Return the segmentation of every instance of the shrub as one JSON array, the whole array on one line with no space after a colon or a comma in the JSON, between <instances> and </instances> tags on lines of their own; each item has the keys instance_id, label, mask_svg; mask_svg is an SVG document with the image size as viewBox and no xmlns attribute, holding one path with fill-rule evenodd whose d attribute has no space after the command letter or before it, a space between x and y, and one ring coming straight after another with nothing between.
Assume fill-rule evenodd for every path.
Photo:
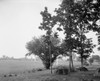
<instances>
[{"instance_id":1,"label":"shrub","mask_svg":"<svg viewBox=\"0 0 100 81\"><path fill-rule=\"evenodd\" d=\"M69 73L69 71L67 67L63 66L61 66L57 67L57 69L55 70L55 74L60 74L64 75L65 73L65 75Z\"/></svg>"},{"instance_id":2,"label":"shrub","mask_svg":"<svg viewBox=\"0 0 100 81\"><path fill-rule=\"evenodd\" d=\"M89 66L89 63L87 62L82 63L86 66Z\"/></svg>"},{"instance_id":3,"label":"shrub","mask_svg":"<svg viewBox=\"0 0 100 81\"><path fill-rule=\"evenodd\" d=\"M43 71L43 69L37 69L37 71Z\"/></svg>"},{"instance_id":4,"label":"shrub","mask_svg":"<svg viewBox=\"0 0 100 81\"><path fill-rule=\"evenodd\" d=\"M100 73L100 68L97 68L97 72Z\"/></svg>"},{"instance_id":5,"label":"shrub","mask_svg":"<svg viewBox=\"0 0 100 81\"><path fill-rule=\"evenodd\" d=\"M50 59L47 59L43 61L43 65L44 65L46 69L50 69Z\"/></svg>"},{"instance_id":6,"label":"shrub","mask_svg":"<svg viewBox=\"0 0 100 81\"><path fill-rule=\"evenodd\" d=\"M17 76L17 74L14 75Z\"/></svg>"},{"instance_id":7,"label":"shrub","mask_svg":"<svg viewBox=\"0 0 100 81\"><path fill-rule=\"evenodd\" d=\"M8 76L10 77L17 76L17 74L9 74Z\"/></svg>"},{"instance_id":8,"label":"shrub","mask_svg":"<svg viewBox=\"0 0 100 81\"><path fill-rule=\"evenodd\" d=\"M95 74L93 78L96 79L98 79L98 81L100 80L100 75L96 74Z\"/></svg>"},{"instance_id":9,"label":"shrub","mask_svg":"<svg viewBox=\"0 0 100 81\"><path fill-rule=\"evenodd\" d=\"M9 73L9 77L12 77L14 75L10 74Z\"/></svg>"},{"instance_id":10,"label":"shrub","mask_svg":"<svg viewBox=\"0 0 100 81\"><path fill-rule=\"evenodd\" d=\"M49 78L46 79L41 81L60 81L54 78L51 79Z\"/></svg>"},{"instance_id":11,"label":"shrub","mask_svg":"<svg viewBox=\"0 0 100 81\"><path fill-rule=\"evenodd\" d=\"M91 58L90 57L89 62L91 66L92 64L94 61L94 60L95 59Z\"/></svg>"},{"instance_id":12,"label":"shrub","mask_svg":"<svg viewBox=\"0 0 100 81\"><path fill-rule=\"evenodd\" d=\"M83 79L82 77L81 81L95 81L93 79L89 80L87 79Z\"/></svg>"},{"instance_id":13,"label":"shrub","mask_svg":"<svg viewBox=\"0 0 100 81\"><path fill-rule=\"evenodd\" d=\"M7 77L7 75L4 75L4 77Z\"/></svg>"},{"instance_id":14,"label":"shrub","mask_svg":"<svg viewBox=\"0 0 100 81\"><path fill-rule=\"evenodd\" d=\"M37 70L33 69L32 68L32 72L35 72Z\"/></svg>"},{"instance_id":15,"label":"shrub","mask_svg":"<svg viewBox=\"0 0 100 81\"><path fill-rule=\"evenodd\" d=\"M94 74L94 78L97 78L95 79L99 78L100 80L100 68L97 68L95 73Z\"/></svg>"},{"instance_id":16,"label":"shrub","mask_svg":"<svg viewBox=\"0 0 100 81\"><path fill-rule=\"evenodd\" d=\"M85 67L79 67L78 70L83 71L87 71L89 70Z\"/></svg>"},{"instance_id":17,"label":"shrub","mask_svg":"<svg viewBox=\"0 0 100 81\"><path fill-rule=\"evenodd\" d=\"M31 73L31 71L28 71L28 73Z\"/></svg>"}]
</instances>

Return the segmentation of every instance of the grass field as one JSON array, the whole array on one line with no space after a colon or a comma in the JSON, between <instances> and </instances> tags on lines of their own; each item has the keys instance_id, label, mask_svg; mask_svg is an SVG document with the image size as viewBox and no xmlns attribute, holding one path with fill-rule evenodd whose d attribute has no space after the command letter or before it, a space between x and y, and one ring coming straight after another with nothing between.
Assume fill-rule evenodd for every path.
<instances>
[{"instance_id":1,"label":"grass field","mask_svg":"<svg viewBox=\"0 0 100 81\"><path fill-rule=\"evenodd\" d=\"M41 60L36 61L32 60L0 60L0 74L3 74L13 72L22 72L28 70L39 68L44 68L43 64L42 64ZM58 62L58 65L65 65L68 66L68 62L66 61L59 60ZM78 62L74 62L74 63L76 66L81 64ZM54 64L55 67L57 64L55 63Z\"/></svg>"},{"instance_id":2,"label":"grass field","mask_svg":"<svg viewBox=\"0 0 100 81\"><path fill-rule=\"evenodd\" d=\"M43 68L42 62L40 61L26 60L0 60L0 74L3 74L13 72L22 72L26 70L30 70L34 68Z\"/></svg>"},{"instance_id":3,"label":"grass field","mask_svg":"<svg viewBox=\"0 0 100 81\"><path fill-rule=\"evenodd\" d=\"M40 61L26 60L0 60L0 81L44 81L44 79L53 78L59 79L57 80L60 81L76 81L74 80L79 81L83 81L79 79L81 78L79 77L83 77L83 79L85 75L86 77L84 78L91 78L92 76L91 77L87 76L91 74L93 75L94 73L94 71L87 72L83 73L85 72L79 72L69 75L65 76L67 75L60 75L50 74L50 70L46 70L42 71L32 72L32 69L41 68L43 68L44 67L41 61L39 60ZM99 67L100 67L100 65L99 65L96 63L95 62L92 66L88 66L89 69L93 69L94 70ZM59 60L58 65L64 65L68 66L68 61L65 61ZM80 66L80 62L78 62L74 61L74 65L75 67ZM15 76L11 75L9 77L9 74L17 74L17 76L13 75ZM56 66L56 63L54 63L54 66ZM99 77L99 80L95 80L95 81L99 81L100 79Z\"/></svg>"}]
</instances>

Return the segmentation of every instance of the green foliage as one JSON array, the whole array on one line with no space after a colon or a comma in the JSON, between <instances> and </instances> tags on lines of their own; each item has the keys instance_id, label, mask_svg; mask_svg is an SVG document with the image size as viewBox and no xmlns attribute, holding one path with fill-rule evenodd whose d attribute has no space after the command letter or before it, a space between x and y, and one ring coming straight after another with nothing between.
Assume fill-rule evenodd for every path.
<instances>
[{"instance_id":1,"label":"green foliage","mask_svg":"<svg viewBox=\"0 0 100 81\"><path fill-rule=\"evenodd\" d=\"M80 54L80 57L84 59L87 59L93 51L93 49L95 46L94 44L93 46L92 39L85 39L84 41L83 39L83 44L82 42L78 48L78 54Z\"/></svg>"},{"instance_id":2,"label":"green foliage","mask_svg":"<svg viewBox=\"0 0 100 81\"><path fill-rule=\"evenodd\" d=\"M100 56L98 55L92 55L92 59L99 62L100 60Z\"/></svg>"},{"instance_id":3,"label":"green foliage","mask_svg":"<svg viewBox=\"0 0 100 81\"><path fill-rule=\"evenodd\" d=\"M42 31L42 29L46 30L50 30L51 27L52 17L50 13L48 13L48 10L46 6L45 9L45 10L40 13L42 16L42 18L43 22L42 22L40 27L39 27ZM50 34L50 32L50 31L46 33L49 34Z\"/></svg>"},{"instance_id":4,"label":"green foliage","mask_svg":"<svg viewBox=\"0 0 100 81\"><path fill-rule=\"evenodd\" d=\"M81 60L82 65L83 63L83 59L87 59L93 51L93 49L95 46L94 44L93 46L92 40L87 38L86 35L88 32L92 30L93 31L100 32L100 28L97 23L98 19L99 21L99 15L100 17L99 13L100 11L98 12L97 12L100 7L96 7L100 2L100 1L96 0L98 1L94 3L93 0L84 0L80 1L70 0L63 0L59 8L55 10L56 14L57 14L56 19L55 21L57 22L59 26L58 28L64 27L63 28L65 35L65 44L67 48L66 49L67 51L72 52L75 50L77 50L77 53L80 54ZM97 16L96 18L96 14L98 14Z\"/></svg>"},{"instance_id":5,"label":"green foliage","mask_svg":"<svg viewBox=\"0 0 100 81\"><path fill-rule=\"evenodd\" d=\"M98 73L100 73L100 68L97 68Z\"/></svg>"},{"instance_id":6,"label":"green foliage","mask_svg":"<svg viewBox=\"0 0 100 81\"><path fill-rule=\"evenodd\" d=\"M98 38L98 42L99 46L98 49L100 52L100 31L98 35L97 34Z\"/></svg>"},{"instance_id":7,"label":"green foliage","mask_svg":"<svg viewBox=\"0 0 100 81\"><path fill-rule=\"evenodd\" d=\"M94 60L93 58L89 58L89 60L88 60L91 65L93 65L91 64L95 61Z\"/></svg>"},{"instance_id":8,"label":"green foliage","mask_svg":"<svg viewBox=\"0 0 100 81\"><path fill-rule=\"evenodd\" d=\"M43 81L60 81L54 78L47 78L44 80L40 80Z\"/></svg>"},{"instance_id":9,"label":"green foliage","mask_svg":"<svg viewBox=\"0 0 100 81\"><path fill-rule=\"evenodd\" d=\"M85 67L79 67L78 70L81 71L87 71L89 70Z\"/></svg>"},{"instance_id":10,"label":"green foliage","mask_svg":"<svg viewBox=\"0 0 100 81\"><path fill-rule=\"evenodd\" d=\"M83 65L88 66L89 66L89 64L86 60L85 62L84 60Z\"/></svg>"},{"instance_id":11,"label":"green foliage","mask_svg":"<svg viewBox=\"0 0 100 81\"><path fill-rule=\"evenodd\" d=\"M100 50L100 47L98 47L98 50Z\"/></svg>"},{"instance_id":12,"label":"green foliage","mask_svg":"<svg viewBox=\"0 0 100 81\"><path fill-rule=\"evenodd\" d=\"M49 48L48 44L44 41L46 39L43 37L39 37L41 38L33 38L33 40L29 41L26 45L27 50L28 48L29 54L28 52L29 55L34 54L38 56L39 56L43 63L46 69L49 69L50 67L50 59ZM52 61L51 60L52 64L56 59L56 57L59 55L59 51L58 53L59 49L59 48L58 44L60 43L60 40L58 38L52 37L51 38L51 47Z\"/></svg>"},{"instance_id":13,"label":"green foliage","mask_svg":"<svg viewBox=\"0 0 100 81\"><path fill-rule=\"evenodd\" d=\"M41 53L45 55L46 53L48 57L48 59L50 56L50 54L52 54L56 52L57 55L59 51L59 53L69 55L70 59L69 60L73 67L73 63L72 52L76 52L80 55L81 61L82 65L83 64L83 60L88 58L93 51L93 47L94 49L95 45L93 45L91 37L90 39L86 37L86 35L89 31L93 31L98 33L99 35L100 31L100 25L99 27L98 23L100 19L100 0L79 0L81 1L73 0L62 0L62 3L61 3L59 8L55 9L55 11L56 15L54 16L49 13L47 7L45 7L45 10L40 13L42 16L42 20L43 20L41 24L40 25L39 29L47 31L45 32L47 33L43 36L44 40L42 41L43 45L41 45L41 41L37 40L36 44L35 44L31 46L31 42L28 46L30 47L26 47L29 49L30 53L35 53L39 55L39 54L41 55L40 58L43 59L44 59ZM51 37L52 35L57 38L58 38L58 35L56 31L53 35L53 30L52 30L55 25L59 26L57 28L58 31L64 31L65 37L63 44L60 45L62 46L56 46L56 49L55 46L51 41L52 38ZM35 47L37 47L37 45L39 50L38 51L34 48L34 52L32 51L34 46ZM49 66L49 64L48 63L50 60L50 58L48 62L43 62ZM60 50L58 51L54 51L51 49ZM100 42L99 38L100 38L98 35L98 42ZM45 52L42 50L45 49ZM41 48L43 49L40 49Z\"/></svg>"},{"instance_id":14,"label":"green foliage","mask_svg":"<svg viewBox=\"0 0 100 81\"><path fill-rule=\"evenodd\" d=\"M50 54L48 56L49 59L48 59L49 61L45 61L44 63L45 63L46 66L47 68L51 66L51 71L52 71L52 64L56 58L57 57L60 50L60 46L58 46L56 45L56 48L55 48L55 44L58 44L59 42L56 41L52 43L52 40L53 39L52 36L54 36L55 38L58 38L57 32L53 33L53 30L52 30L54 26L54 22L53 21L54 20L54 16L53 16L48 12L48 8L46 6L44 11L41 11L41 13L40 14L42 15L42 20L43 20L42 23L40 25L39 29L46 31L46 34L43 36L45 40L44 41L48 45L48 50L47 51L48 51L48 54ZM55 52L56 56L53 55ZM56 43L54 44L54 43ZM52 52L52 51L54 51ZM52 57L53 56L53 57Z\"/></svg>"},{"instance_id":15,"label":"green foliage","mask_svg":"<svg viewBox=\"0 0 100 81\"><path fill-rule=\"evenodd\" d=\"M58 66L55 71L55 74L63 75L67 75L69 72L69 71L68 67L64 66Z\"/></svg>"}]
</instances>

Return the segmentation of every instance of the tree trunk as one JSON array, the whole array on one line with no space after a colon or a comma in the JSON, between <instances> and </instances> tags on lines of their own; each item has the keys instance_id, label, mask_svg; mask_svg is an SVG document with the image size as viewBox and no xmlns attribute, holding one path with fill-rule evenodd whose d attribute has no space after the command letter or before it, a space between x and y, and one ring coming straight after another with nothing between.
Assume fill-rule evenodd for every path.
<instances>
[{"instance_id":1,"label":"tree trunk","mask_svg":"<svg viewBox=\"0 0 100 81\"><path fill-rule=\"evenodd\" d=\"M71 55L71 71L75 70L74 69L73 61L72 54Z\"/></svg>"},{"instance_id":2,"label":"tree trunk","mask_svg":"<svg viewBox=\"0 0 100 81\"><path fill-rule=\"evenodd\" d=\"M69 61L69 72L73 71L74 69L73 60L72 56L72 52L70 52Z\"/></svg>"},{"instance_id":3,"label":"tree trunk","mask_svg":"<svg viewBox=\"0 0 100 81\"><path fill-rule=\"evenodd\" d=\"M71 70L71 57L69 55L69 73Z\"/></svg>"},{"instance_id":4,"label":"tree trunk","mask_svg":"<svg viewBox=\"0 0 100 81\"><path fill-rule=\"evenodd\" d=\"M46 62L43 63L46 69L50 69L50 62L44 63Z\"/></svg>"},{"instance_id":5,"label":"tree trunk","mask_svg":"<svg viewBox=\"0 0 100 81\"><path fill-rule=\"evenodd\" d=\"M52 73L52 58L51 49L51 45L49 43L49 49L50 61L50 65L51 75Z\"/></svg>"},{"instance_id":6,"label":"tree trunk","mask_svg":"<svg viewBox=\"0 0 100 81\"><path fill-rule=\"evenodd\" d=\"M83 67L83 57L81 55L81 67Z\"/></svg>"}]
</instances>

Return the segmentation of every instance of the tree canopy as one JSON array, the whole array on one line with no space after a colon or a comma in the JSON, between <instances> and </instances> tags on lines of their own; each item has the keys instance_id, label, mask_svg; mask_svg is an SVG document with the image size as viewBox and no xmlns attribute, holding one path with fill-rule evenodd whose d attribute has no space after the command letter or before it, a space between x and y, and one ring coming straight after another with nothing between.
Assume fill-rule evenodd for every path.
<instances>
[{"instance_id":1,"label":"tree canopy","mask_svg":"<svg viewBox=\"0 0 100 81\"><path fill-rule=\"evenodd\" d=\"M45 68L49 69L50 67L50 59L49 48L48 44L44 41L46 39L43 37L39 37L41 38L33 38L33 40L29 41L26 45L27 50L28 48L29 54L28 52L29 55L34 54L40 57L40 58L45 66ZM53 64L53 62L54 62L59 54L59 47L60 39L56 38L52 36L51 39L51 48L52 60L51 58Z\"/></svg>"},{"instance_id":2,"label":"tree canopy","mask_svg":"<svg viewBox=\"0 0 100 81\"><path fill-rule=\"evenodd\" d=\"M59 8L55 9L56 14L54 22L56 24L58 24L58 28L61 30L64 30L65 38L65 42L67 51L72 52L75 50L77 50L78 54L80 54L80 55L82 59L81 58L81 63L83 63L83 58L87 58L93 50L93 49L95 45L93 45L92 40L87 38L86 35L89 31L97 31L95 32L99 33L100 28L97 23L97 22L99 19L99 13L98 11L99 7L97 8L96 6L100 1L95 1L94 3L94 0L79 0L81 1L73 0L63 0L62 3L61 3Z\"/></svg>"},{"instance_id":3,"label":"tree canopy","mask_svg":"<svg viewBox=\"0 0 100 81\"><path fill-rule=\"evenodd\" d=\"M38 39L35 38L33 42L33 40L28 43L26 48L32 53L36 54L42 59L44 64L45 64L47 59L49 60L48 62L50 62L50 58L51 57L51 58L52 64L56 58L59 54L60 53L68 55L70 58L69 63L70 69L73 68L73 62L72 53L75 52L80 55L81 59L81 63L83 67L83 59L87 59L93 51L93 49L95 46L92 41L92 38L87 38L86 34L90 32L91 31L96 32L96 33L98 36L98 44L100 44L100 27L98 23L100 23L100 0L62 0L62 2L59 7L60 8L56 8L54 12L57 14L55 15L53 15L48 12L48 8L46 6L44 10L45 11L41 11L42 19L42 23L40 23L39 29L46 31L46 34L42 37ZM57 32L53 33L53 28L58 25L57 30L62 31L64 31L65 38L63 43L59 46L59 43L58 36ZM50 56L51 55L52 53L53 57ZM99 50L100 48L100 47L98 48Z\"/></svg>"}]
</instances>

